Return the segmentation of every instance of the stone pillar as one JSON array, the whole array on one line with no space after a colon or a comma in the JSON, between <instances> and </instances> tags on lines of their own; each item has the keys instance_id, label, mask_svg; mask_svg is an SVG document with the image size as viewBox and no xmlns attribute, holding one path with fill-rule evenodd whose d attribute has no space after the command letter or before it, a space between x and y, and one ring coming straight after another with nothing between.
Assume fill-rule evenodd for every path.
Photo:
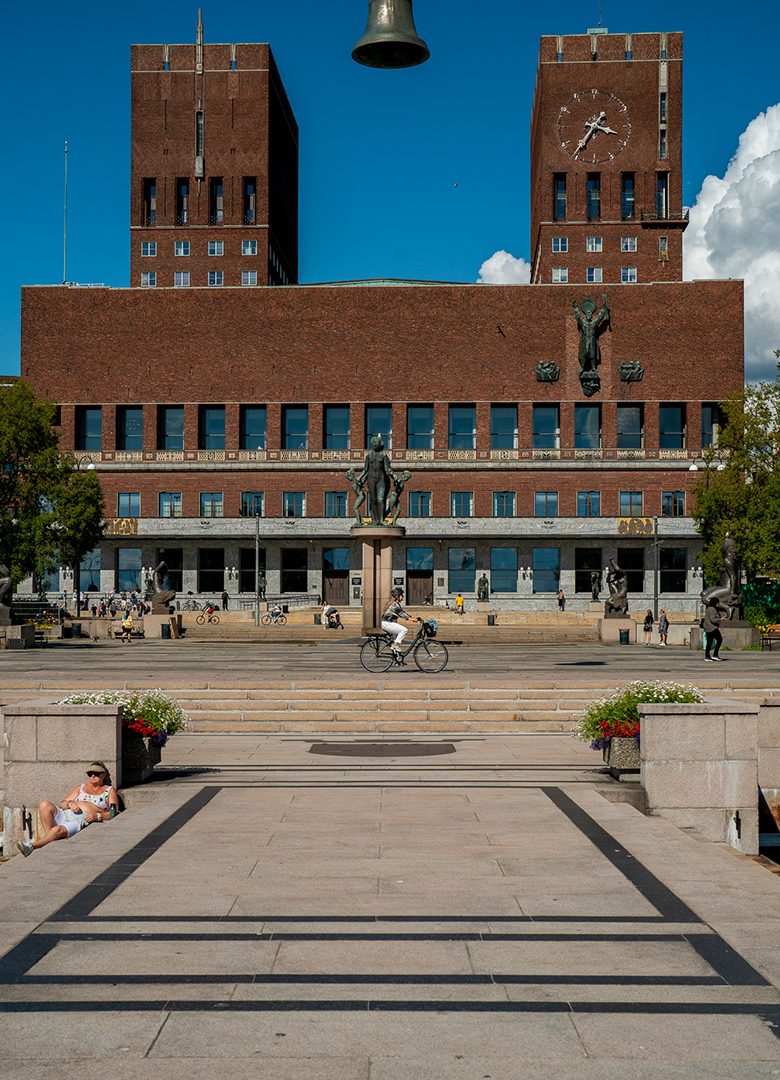
<instances>
[{"instance_id":1,"label":"stone pillar","mask_svg":"<svg viewBox=\"0 0 780 1080\"><path fill-rule=\"evenodd\" d=\"M380 628L381 616L390 596L393 585L393 539L399 539L405 535L405 528L396 526L354 526L351 531L353 535L357 535L362 541L362 569L363 585L362 630L364 634L375 632Z\"/></svg>"}]
</instances>

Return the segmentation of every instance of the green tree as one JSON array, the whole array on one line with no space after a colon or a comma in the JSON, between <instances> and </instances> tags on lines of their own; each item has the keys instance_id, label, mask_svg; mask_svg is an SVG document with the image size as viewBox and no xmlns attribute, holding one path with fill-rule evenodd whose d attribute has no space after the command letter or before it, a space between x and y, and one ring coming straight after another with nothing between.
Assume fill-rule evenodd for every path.
<instances>
[{"instance_id":1,"label":"green tree","mask_svg":"<svg viewBox=\"0 0 780 1080\"><path fill-rule=\"evenodd\" d=\"M735 539L740 560L751 582L759 575L780 580L780 376L773 381L751 385L722 403L725 419L718 446L705 450L705 474L694 493L693 517L704 540L703 565L706 580L710 583L718 582L722 559L721 548L726 532Z\"/></svg>"},{"instance_id":2,"label":"green tree","mask_svg":"<svg viewBox=\"0 0 780 1080\"><path fill-rule=\"evenodd\" d=\"M33 573L43 574L59 561L75 563L98 542L102 533L103 499L97 477L92 473L78 471L77 462L59 451L53 429L54 405L37 397L29 386L21 380L0 392L0 562L8 566L14 584Z\"/></svg>"}]
</instances>

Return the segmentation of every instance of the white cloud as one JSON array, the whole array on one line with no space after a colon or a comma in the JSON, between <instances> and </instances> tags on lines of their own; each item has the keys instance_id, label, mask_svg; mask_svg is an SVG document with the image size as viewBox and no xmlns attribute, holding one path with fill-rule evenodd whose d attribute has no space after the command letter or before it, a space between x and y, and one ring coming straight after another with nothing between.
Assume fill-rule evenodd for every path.
<instances>
[{"instance_id":1,"label":"white cloud","mask_svg":"<svg viewBox=\"0 0 780 1080\"><path fill-rule=\"evenodd\" d=\"M530 264L523 259L515 257L506 251L499 250L481 264L477 283L492 284L528 284L530 280Z\"/></svg>"},{"instance_id":2,"label":"white cloud","mask_svg":"<svg viewBox=\"0 0 780 1080\"><path fill-rule=\"evenodd\" d=\"M707 176L690 215L690 223L684 237L684 275L686 279L709 278L743 278L745 282L746 371L748 380L771 379L776 375L776 360L772 354L775 348L780 348L780 161L780 103L754 118L740 137L738 146L723 178Z\"/></svg>"}]
</instances>

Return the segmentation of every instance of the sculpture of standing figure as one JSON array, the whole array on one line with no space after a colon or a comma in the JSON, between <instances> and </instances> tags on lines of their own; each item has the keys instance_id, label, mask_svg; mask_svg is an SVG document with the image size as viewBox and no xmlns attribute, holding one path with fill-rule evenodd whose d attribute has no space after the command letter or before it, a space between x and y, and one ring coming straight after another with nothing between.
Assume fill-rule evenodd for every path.
<instances>
[{"instance_id":1,"label":"sculpture of standing figure","mask_svg":"<svg viewBox=\"0 0 780 1080\"><path fill-rule=\"evenodd\" d=\"M393 483L393 489L390 493L387 503L385 516L390 525L395 525L401 509L400 497L406 482L411 478L411 472L405 469L399 476L391 470L391 476Z\"/></svg>"},{"instance_id":2,"label":"sculpture of standing figure","mask_svg":"<svg viewBox=\"0 0 780 1080\"><path fill-rule=\"evenodd\" d=\"M0 562L0 625L9 625L11 617L11 605L12 579L8 567Z\"/></svg>"},{"instance_id":3,"label":"sculpture of standing figure","mask_svg":"<svg viewBox=\"0 0 780 1080\"><path fill-rule=\"evenodd\" d=\"M627 576L624 570L617 566L614 560L610 559L606 579L609 592L609 596L605 603L605 618L625 617L628 612L627 587Z\"/></svg>"},{"instance_id":4,"label":"sculpture of standing figure","mask_svg":"<svg viewBox=\"0 0 780 1080\"><path fill-rule=\"evenodd\" d=\"M602 306L596 314L596 304L590 299L584 299L579 306L576 300L572 302L580 336L578 354L580 369L580 382L586 396L592 396L600 387L600 380L597 370L601 360L601 353L598 336L610 325L610 315L606 294L604 292Z\"/></svg>"},{"instance_id":5,"label":"sculpture of standing figure","mask_svg":"<svg viewBox=\"0 0 780 1080\"><path fill-rule=\"evenodd\" d=\"M366 492L362 486L365 478L362 473L359 477L354 468L350 468L345 474L350 483L356 498L353 509L356 525L362 525L362 518L360 510L366 499Z\"/></svg>"},{"instance_id":6,"label":"sculpture of standing figure","mask_svg":"<svg viewBox=\"0 0 780 1080\"><path fill-rule=\"evenodd\" d=\"M177 595L175 591L165 588L166 580L168 573L167 564L162 558L153 572L154 584L154 593L152 599L152 614L167 614L172 603Z\"/></svg>"},{"instance_id":7,"label":"sculpture of standing figure","mask_svg":"<svg viewBox=\"0 0 780 1080\"><path fill-rule=\"evenodd\" d=\"M366 454L363 473L365 477L366 488L368 496L368 509L372 524L377 526L383 524L387 513L387 501L393 476L391 464L381 436L377 434L372 438L370 447Z\"/></svg>"},{"instance_id":8,"label":"sculpture of standing figure","mask_svg":"<svg viewBox=\"0 0 780 1080\"><path fill-rule=\"evenodd\" d=\"M489 602L489 581L486 574L483 572L477 583L477 598L479 602Z\"/></svg>"},{"instance_id":9,"label":"sculpture of standing figure","mask_svg":"<svg viewBox=\"0 0 780 1080\"><path fill-rule=\"evenodd\" d=\"M592 601L597 602L599 599L600 592L603 586L602 578L602 574L600 570L593 570L590 575L591 587Z\"/></svg>"},{"instance_id":10,"label":"sculpture of standing figure","mask_svg":"<svg viewBox=\"0 0 780 1080\"><path fill-rule=\"evenodd\" d=\"M726 533L722 547L723 563L721 569L721 581L719 585L709 587L701 593L701 600L705 607L714 602L723 601L728 609L728 617L731 621L739 612L742 602L742 597L739 591L739 573L737 565L737 550L735 540Z\"/></svg>"}]
</instances>

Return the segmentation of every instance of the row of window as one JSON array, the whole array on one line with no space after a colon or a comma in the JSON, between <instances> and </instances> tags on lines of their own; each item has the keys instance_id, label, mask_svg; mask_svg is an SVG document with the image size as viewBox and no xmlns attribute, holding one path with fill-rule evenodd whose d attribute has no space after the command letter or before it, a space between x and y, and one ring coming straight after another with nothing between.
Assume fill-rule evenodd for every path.
<instances>
[{"instance_id":1,"label":"row of window","mask_svg":"<svg viewBox=\"0 0 780 1080\"><path fill-rule=\"evenodd\" d=\"M645 492L640 491L618 491L618 513L620 517L645 516ZM555 491L535 491L533 516L544 518L559 517L559 493ZM601 517L601 493L595 490L577 491L576 517ZM517 515L517 493L513 491L493 491L492 496L492 517L513 517ZM474 516L474 491L451 491L448 516L463 518ZM432 493L428 491L408 492L408 516L414 518L433 517ZM218 491L199 493L199 517L224 517L224 493ZM282 517L297 518L306 516L306 493L302 491L283 491L282 496ZM157 514L162 518L183 517L182 492L159 492ZM685 516L685 492L681 490L661 492L661 517ZM117 516L121 518L137 518L141 516L141 494L137 492L120 492L117 496ZM246 491L240 495L240 517L264 516L265 508L264 492ZM324 516L342 518L348 517L347 492L331 491L324 494Z\"/></svg>"},{"instance_id":2,"label":"row of window","mask_svg":"<svg viewBox=\"0 0 780 1080\"><path fill-rule=\"evenodd\" d=\"M570 280L568 267L551 267L551 284L568 284ZM637 267L623 266L620 270L620 284L638 283ZM603 267L587 267L585 273L584 282L598 284L603 283Z\"/></svg>"},{"instance_id":3,"label":"row of window","mask_svg":"<svg viewBox=\"0 0 780 1080\"><path fill-rule=\"evenodd\" d=\"M225 285L225 276L223 270L209 270L204 283L211 287L220 287ZM140 275L140 287L150 288L158 286L158 274L154 271L142 271ZM176 271L173 275L173 287L189 287L191 283L191 275L189 271ZM257 270L241 270L240 275L240 285L245 286L257 286Z\"/></svg>"},{"instance_id":4,"label":"row of window","mask_svg":"<svg viewBox=\"0 0 780 1080\"><path fill-rule=\"evenodd\" d=\"M620 180L620 220L631 221L636 220L636 177L634 172L622 172ZM586 197L585 208L587 221L600 221L602 216L602 193L601 174L597 172L588 172L586 180ZM552 215L554 221L563 221L571 219L568 195L568 179L566 173L554 173L553 178L553 195ZM655 207L655 217L666 220L669 216L669 173L665 171L656 172Z\"/></svg>"},{"instance_id":5,"label":"row of window","mask_svg":"<svg viewBox=\"0 0 780 1080\"><path fill-rule=\"evenodd\" d=\"M530 565L524 566L517 547L490 547L489 552L489 576L491 593L516 593L521 582L530 578L533 593L556 593L560 586L561 552L559 547L535 547L530 550ZM103 567L99 548L89 552L81 561L81 588L89 594L102 591L101 569L114 570L114 589L127 592L144 590L143 555L141 547L120 547L114 551L112 565ZM450 593L475 593L477 566L476 547L450 546L446 550L447 588ZM197 548L197 588L200 593L221 593L228 581L224 547ZM309 549L282 547L280 551L280 584L282 593L309 593ZM687 589L687 548L663 546L658 551L661 593L685 593ZM433 593L434 551L433 547L407 547L406 552L407 588L423 597ZM260 548L257 555L254 547L239 548L238 587L240 592L255 594L259 581L265 585L266 549ZM591 593L591 573L604 573L604 553L600 547L574 548L575 593ZM629 594L645 593L645 550L641 547L617 548L616 561L627 574ZM334 579L345 578L351 571L351 551L349 547L323 548L321 570L325 578L325 592ZM157 549L156 562L164 559L167 565L167 587L183 592L183 548ZM60 574L55 571L38 579L35 584L49 592L58 592L61 586Z\"/></svg>"},{"instance_id":6,"label":"row of window","mask_svg":"<svg viewBox=\"0 0 780 1080\"><path fill-rule=\"evenodd\" d=\"M242 177L240 216L238 207L234 208L235 212L231 216L246 225L254 225L257 219L257 177ZM222 225L225 221L225 185L222 177L210 177L207 182L208 204L208 224L213 225ZM141 225L146 226L155 226L158 221L158 193L157 180L154 176L141 180ZM190 177L177 177L174 183L175 215L174 220L176 225L181 226L191 224L192 212Z\"/></svg>"},{"instance_id":7,"label":"row of window","mask_svg":"<svg viewBox=\"0 0 780 1080\"><path fill-rule=\"evenodd\" d=\"M213 257L220 257L225 255L225 240L208 240L207 245L207 255ZM189 257L191 253L191 242L187 240L174 240L174 257ZM141 245L141 257L156 257L158 253L158 242L154 240L142 240ZM241 256L257 256L257 240L241 240Z\"/></svg>"},{"instance_id":8,"label":"row of window","mask_svg":"<svg viewBox=\"0 0 780 1080\"><path fill-rule=\"evenodd\" d=\"M643 402L615 405L615 447L629 449L645 447L645 411ZM661 403L658 408L658 447L679 450L686 447L688 412L686 403ZM327 405L322 407L322 448L327 449L351 449L353 410L349 405ZM531 447L535 449L559 449L561 445L560 405L535 403L532 407ZM449 449L477 449L477 406L448 405L447 445ZM603 405L577 403L574 408L574 448L598 450L602 446ZM226 450L226 408L223 404L198 406L197 448L205 450ZM433 405L406 405L406 449L434 449L436 437ZM156 441L157 450L184 450L185 441L185 409L183 405L158 405ZM490 449L517 449L519 444L518 405L490 405ZM144 411L141 405L117 405L115 450L142 451L144 435ZM286 405L281 408L281 449L309 450L310 406ZM267 447L267 407L263 405L241 405L239 411L239 449L264 451ZM75 420L75 449L83 451L103 450L103 415L101 406L77 406ZM389 405L366 405L363 414L366 447L377 433L389 450L393 445L393 407ZM723 419L717 403L702 403L701 410L702 447L716 444Z\"/></svg>"},{"instance_id":9,"label":"row of window","mask_svg":"<svg viewBox=\"0 0 780 1080\"><path fill-rule=\"evenodd\" d=\"M552 253L557 254L569 252L569 236L552 236L551 243ZM603 236L587 236L585 240L585 249L587 253L603 253ZM636 236L621 236L620 241L620 253L635 253L638 249ZM658 251L661 258L668 257L668 236L658 236Z\"/></svg>"}]
</instances>

